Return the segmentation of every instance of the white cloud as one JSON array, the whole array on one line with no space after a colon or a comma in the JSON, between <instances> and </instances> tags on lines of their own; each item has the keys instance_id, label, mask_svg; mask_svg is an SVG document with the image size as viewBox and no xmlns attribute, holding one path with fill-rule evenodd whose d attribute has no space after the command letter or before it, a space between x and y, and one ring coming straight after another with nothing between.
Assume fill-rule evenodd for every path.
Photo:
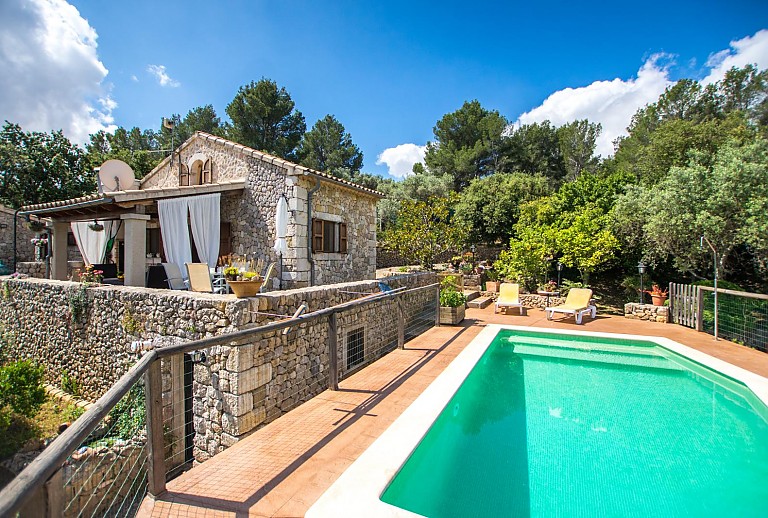
<instances>
[{"instance_id":1,"label":"white cloud","mask_svg":"<svg viewBox=\"0 0 768 518\"><path fill-rule=\"evenodd\" d=\"M613 141L618 137L626 134L626 129L637 110L647 104L655 102L668 86L673 84L669 77L669 69L672 64L671 55L657 54L650 57L639 70L636 78L624 80L618 78L611 81L596 81L585 87L563 89L552 94L538 107L521 115L514 125L527 124L549 120L557 126L583 118L602 124L602 133L596 144L596 153L605 157L613 154ZM720 80L729 68L755 64L760 69L768 69L768 30L761 30L751 36L730 42L730 48L710 54L705 67L710 70L701 83L707 84Z\"/></svg>"},{"instance_id":2,"label":"white cloud","mask_svg":"<svg viewBox=\"0 0 768 518\"><path fill-rule=\"evenodd\" d=\"M376 163L378 165L387 164L389 175L399 178L403 178L412 174L412 168L415 163L424 163L424 159L426 146L420 146L410 143L398 145L392 148L388 148L378 155Z\"/></svg>"},{"instance_id":3,"label":"white cloud","mask_svg":"<svg viewBox=\"0 0 768 518\"><path fill-rule=\"evenodd\" d=\"M167 74L165 65L148 65L146 70L150 73L155 76L161 86L176 87L180 87L180 82L173 79Z\"/></svg>"},{"instance_id":4,"label":"white cloud","mask_svg":"<svg viewBox=\"0 0 768 518\"><path fill-rule=\"evenodd\" d=\"M733 67L743 67L749 64L756 64L758 69L762 70L768 68L768 30L763 29L751 36L730 42L730 49L723 50L710 55L705 66L711 69L709 74L702 80L702 84L709 84L718 81L724 77L725 73Z\"/></svg>"},{"instance_id":5,"label":"white cloud","mask_svg":"<svg viewBox=\"0 0 768 518\"><path fill-rule=\"evenodd\" d=\"M0 2L0 77L0 121L7 120L18 123L26 131L46 131L62 129L68 138L80 144L88 142L88 135L102 129L110 131L115 128L111 112L116 106L103 82L108 73L97 54L97 33L73 6L62 0L30 0L24 1Z\"/></svg>"},{"instance_id":6,"label":"white cloud","mask_svg":"<svg viewBox=\"0 0 768 518\"><path fill-rule=\"evenodd\" d=\"M556 126L584 118L602 124L602 132L596 144L596 153L605 157L614 154L613 141L620 135L626 134L626 128L637 110L649 103L655 102L668 86L674 83L668 78L669 55L657 54L648 59L639 70L636 78L625 80L617 78L611 81L596 81L585 87L563 89L552 94L538 107L521 115L515 125L527 124L549 120Z\"/></svg>"},{"instance_id":7,"label":"white cloud","mask_svg":"<svg viewBox=\"0 0 768 518\"><path fill-rule=\"evenodd\" d=\"M139 80L137 76L132 74L130 79L134 82L139 82Z\"/></svg>"}]
</instances>

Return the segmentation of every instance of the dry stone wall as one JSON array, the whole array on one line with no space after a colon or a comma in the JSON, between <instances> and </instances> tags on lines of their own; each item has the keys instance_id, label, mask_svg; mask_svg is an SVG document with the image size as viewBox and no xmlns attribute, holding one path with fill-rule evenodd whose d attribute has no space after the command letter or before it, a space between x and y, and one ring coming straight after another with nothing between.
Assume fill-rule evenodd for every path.
<instances>
[{"instance_id":1,"label":"dry stone wall","mask_svg":"<svg viewBox=\"0 0 768 518\"><path fill-rule=\"evenodd\" d=\"M669 306L657 306L648 304L628 303L625 306L625 318L642 320L652 322L667 323L669 320Z\"/></svg>"},{"instance_id":2,"label":"dry stone wall","mask_svg":"<svg viewBox=\"0 0 768 518\"><path fill-rule=\"evenodd\" d=\"M128 349L133 341L150 342L153 347L162 347L254 327L292 315L302 303L312 312L379 292L377 281L373 280L268 293L251 298L129 287L107 286L90 287L76 282L4 278L0 303L0 328L6 354L11 358L27 358L45 364L47 381L59 385L63 371L78 384L85 399L96 400L140 357ZM192 387L195 460L202 462L231 445L256 428L271 421L328 388L330 362L327 317L305 321L285 335L281 332L256 335L242 345L223 345L205 349L206 359L194 364ZM410 293L382 298L338 315L337 352L342 376L380 357L397 345L397 309L404 309L410 323L420 318L434 321L434 315L419 315L420 308L434 307L435 291L429 288ZM184 430L177 422L184 412L183 369L172 365L182 358L173 356L162 363L164 420L172 431ZM424 286L436 282L434 273L393 276L385 279L391 288ZM358 364L347 366L349 332L359 330L363 332L363 357ZM182 449L180 433L171 449L174 466Z\"/></svg>"}]
</instances>

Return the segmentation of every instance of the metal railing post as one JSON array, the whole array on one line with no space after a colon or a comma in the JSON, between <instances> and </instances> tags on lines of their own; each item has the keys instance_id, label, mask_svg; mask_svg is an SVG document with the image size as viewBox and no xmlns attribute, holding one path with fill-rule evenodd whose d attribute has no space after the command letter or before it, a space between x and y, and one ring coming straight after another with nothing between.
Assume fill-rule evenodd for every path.
<instances>
[{"instance_id":1,"label":"metal railing post","mask_svg":"<svg viewBox=\"0 0 768 518\"><path fill-rule=\"evenodd\" d=\"M440 287L439 282L435 288L435 327L440 327Z\"/></svg>"},{"instance_id":2,"label":"metal railing post","mask_svg":"<svg viewBox=\"0 0 768 518\"><path fill-rule=\"evenodd\" d=\"M338 325L336 312L331 312L329 316L329 328L328 332L329 354L329 367L330 371L329 376L329 388L332 390L338 390L338 381L339 377L338 360L337 333L337 329Z\"/></svg>"},{"instance_id":3,"label":"metal railing post","mask_svg":"<svg viewBox=\"0 0 768 518\"><path fill-rule=\"evenodd\" d=\"M405 337L405 321L404 312L402 308L401 300L398 297L395 302L397 309L397 333L398 349L404 349Z\"/></svg>"},{"instance_id":4,"label":"metal railing post","mask_svg":"<svg viewBox=\"0 0 768 518\"><path fill-rule=\"evenodd\" d=\"M161 367L160 360L155 360L149 367L145 374L146 409L148 480L148 491L151 496L156 498L166 490L164 451L163 418L162 409L162 390Z\"/></svg>"}]
</instances>

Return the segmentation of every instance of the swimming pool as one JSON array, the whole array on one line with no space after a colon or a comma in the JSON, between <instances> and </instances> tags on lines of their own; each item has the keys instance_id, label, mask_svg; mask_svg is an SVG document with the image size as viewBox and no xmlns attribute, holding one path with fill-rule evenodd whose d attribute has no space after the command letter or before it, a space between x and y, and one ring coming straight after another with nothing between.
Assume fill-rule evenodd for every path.
<instances>
[{"instance_id":1,"label":"swimming pool","mask_svg":"<svg viewBox=\"0 0 768 518\"><path fill-rule=\"evenodd\" d=\"M368 516L393 516L540 515L736 515L761 515L768 499L768 380L665 339L592 333L533 332L528 328L489 325L412 405L325 493L307 515L354 515L358 510Z\"/></svg>"}]
</instances>

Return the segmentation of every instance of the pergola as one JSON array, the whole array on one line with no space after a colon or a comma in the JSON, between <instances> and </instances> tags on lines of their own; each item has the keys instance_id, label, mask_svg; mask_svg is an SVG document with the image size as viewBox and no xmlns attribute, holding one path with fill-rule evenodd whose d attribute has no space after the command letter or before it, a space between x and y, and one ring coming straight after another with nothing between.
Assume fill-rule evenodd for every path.
<instances>
[{"instance_id":1,"label":"pergola","mask_svg":"<svg viewBox=\"0 0 768 518\"><path fill-rule=\"evenodd\" d=\"M48 218L53 222L50 242L51 250L51 279L67 280L67 236L71 222L99 220L121 220L125 226L124 231L125 254L123 268L125 286L145 286L146 254L146 237L147 223L150 219L147 208L156 204L158 200L207 194L220 192L241 191L245 188L245 180L233 180L211 184L165 188L134 189L100 193L73 199L24 206L19 211L19 216L26 217L32 215L41 218Z\"/></svg>"}]
</instances>

